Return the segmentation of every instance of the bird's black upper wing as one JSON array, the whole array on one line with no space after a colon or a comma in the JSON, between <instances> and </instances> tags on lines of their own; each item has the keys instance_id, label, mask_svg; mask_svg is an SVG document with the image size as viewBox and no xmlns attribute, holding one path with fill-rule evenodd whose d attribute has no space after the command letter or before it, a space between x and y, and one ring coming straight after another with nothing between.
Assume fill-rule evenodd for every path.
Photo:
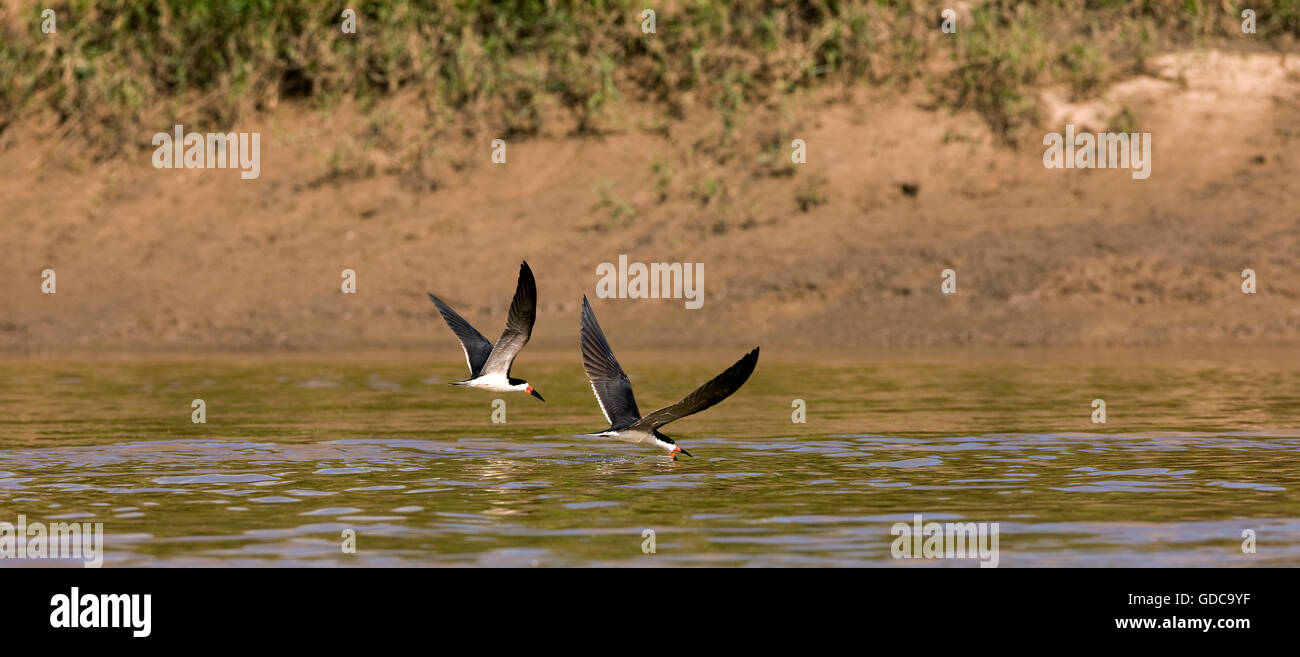
<instances>
[{"instance_id":1,"label":"bird's black upper wing","mask_svg":"<svg viewBox=\"0 0 1300 657\"><path fill-rule=\"evenodd\" d=\"M697 389L675 404L658 410L648 415L635 424L633 428L651 431L678 419L700 412L720 402L732 394L744 384L754 371L760 349L756 347L725 371Z\"/></svg>"},{"instance_id":2,"label":"bird's black upper wing","mask_svg":"<svg viewBox=\"0 0 1300 657\"><path fill-rule=\"evenodd\" d=\"M506 327L493 348L483 369L485 373L499 372L508 375L512 363L520 351L530 338L536 317L537 286L529 265L524 261L521 265L516 291L510 309Z\"/></svg>"},{"instance_id":3,"label":"bird's black upper wing","mask_svg":"<svg viewBox=\"0 0 1300 657\"><path fill-rule=\"evenodd\" d=\"M581 349L584 367L602 411L612 429L622 429L636 423L640 418L630 382L614 356L587 300L584 295L581 317Z\"/></svg>"},{"instance_id":4,"label":"bird's black upper wing","mask_svg":"<svg viewBox=\"0 0 1300 657\"><path fill-rule=\"evenodd\" d=\"M429 297L434 303L448 325L456 336L464 351L470 371L470 378L477 378L493 349L492 344L449 306L430 292Z\"/></svg>"}]
</instances>

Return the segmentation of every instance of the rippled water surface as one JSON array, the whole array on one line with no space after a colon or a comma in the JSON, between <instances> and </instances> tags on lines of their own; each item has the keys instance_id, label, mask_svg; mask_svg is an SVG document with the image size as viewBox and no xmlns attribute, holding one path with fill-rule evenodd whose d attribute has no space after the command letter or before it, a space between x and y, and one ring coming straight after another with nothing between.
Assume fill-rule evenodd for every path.
<instances>
[{"instance_id":1,"label":"rippled water surface","mask_svg":"<svg viewBox=\"0 0 1300 657\"><path fill-rule=\"evenodd\" d=\"M513 566L626 565L973 566L970 560L897 560L891 557L891 525L922 513L925 521L999 522L1001 566L1235 566L1300 564L1300 429L1300 368L1280 358L1247 366L885 365L813 368L765 361L741 392L713 409L664 429L696 456L673 462L651 449L574 435L606 427L577 361L531 362L517 366L548 401L449 387L464 365L396 362L0 362L0 520L104 522L107 565L498 565ZM627 361L643 412L673 402L732 362L724 355L698 361ZM1108 423L1090 422L1095 397L1107 401ZM205 400L207 423L191 423L193 399ZM1257 553L1242 554L1242 532L1256 530ZM493 398L506 400L506 423L492 423ZM806 401L807 423L792 423L793 400ZM342 533L356 531L357 554L341 552ZM655 554L642 553L645 529L655 530ZM2 558L0 566L51 564Z\"/></svg>"}]
</instances>

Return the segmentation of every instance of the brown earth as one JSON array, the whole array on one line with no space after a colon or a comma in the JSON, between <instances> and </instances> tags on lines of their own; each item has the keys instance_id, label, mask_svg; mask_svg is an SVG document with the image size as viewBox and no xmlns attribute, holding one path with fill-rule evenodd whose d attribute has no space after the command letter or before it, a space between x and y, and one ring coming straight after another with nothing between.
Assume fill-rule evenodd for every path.
<instances>
[{"instance_id":1,"label":"brown earth","mask_svg":"<svg viewBox=\"0 0 1300 657\"><path fill-rule=\"evenodd\" d=\"M11 353L275 351L454 350L454 341L424 294L438 292L491 338L501 329L520 260L529 260L539 280L538 349L568 350L576 342L579 299L594 295L597 265L626 253L632 261L705 263L704 308L687 311L680 300L592 300L616 349L746 347L755 344L796 349L839 347L856 354L959 346L1131 347L1300 342L1300 203L1296 193L1300 159L1300 60L1269 54L1232 55L1211 51L1157 57L1146 74L1115 85L1094 101L1071 105L1062 90L1044 91L1043 131L1063 131L1067 120L1096 132L1122 107L1154 138L1151 178L1133 181L1128 170L1046 170L1037 139L1013 149L1000 143L976 114L935 108L925 92L876 96L823 90L750 115L729 141L706 111L664 124L628 108L626 125L601 137L546 137L509 143L507 165L490 163L490 137L439 143L423 175L399 164L360 110L347 105L325 111L285 104L232 130L262 132L260 179L244 182L234 170L156 170L150 165L149 129L138 151L97 163L40 116L11 125L0 135L0 278L0 350ZM807 141L808 164L788 165L790 137ZM349 267L358 273L358 295L340 293L340 272ZM940 271L957 271L958 294L940 294ZM1241 272L1248 267L1258 274L1258 294L1241 293ZM57 294L41 294L41 271L57 271ZM411 120L400 98L390 102L394 121Z\"/></svg>"}]
</instances>

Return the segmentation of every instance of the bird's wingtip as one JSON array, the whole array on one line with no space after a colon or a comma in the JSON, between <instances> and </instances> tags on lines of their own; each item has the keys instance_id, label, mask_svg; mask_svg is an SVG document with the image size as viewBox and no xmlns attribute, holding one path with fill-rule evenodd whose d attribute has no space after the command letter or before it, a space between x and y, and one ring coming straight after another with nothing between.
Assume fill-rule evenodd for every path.
<instances>
[{"instance_id":1,"label":"bird's wingtip","mask_svg":"<svg viewBox=\"0 0 1300 657\"><path fill-rule=\"evenodd\" d=\"M751 373L756 367L759 355L759 347L756 346L754 349L749 352L738 361L735 366L746 370Z\"/></svg>"}]
</instances>

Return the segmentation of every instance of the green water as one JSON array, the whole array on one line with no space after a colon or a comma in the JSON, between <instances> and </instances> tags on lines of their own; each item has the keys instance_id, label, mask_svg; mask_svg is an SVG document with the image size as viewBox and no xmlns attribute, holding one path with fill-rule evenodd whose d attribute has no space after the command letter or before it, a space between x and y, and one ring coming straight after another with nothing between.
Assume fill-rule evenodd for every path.
<instances>
[{"instance_id":1,"label":"green water","mask_svg":"<svg viewBox=\"0 0 1300 657\"><path fill-rule=\"evenodd\" d=\"M490 565L523 566L628 565L975 566L975 560L901 560L891 557L892 523L913 520L999 523L1001 567L1057 565L1108 566L1239 566L1300 564L1300 477L1295 466L1300 439L1300 368L1280 359L1261 365L1010 366L915 364L814 368L761 360L754 377L729 401L664 429L696 456L673 462L653 449L574 435L606 427L577 361L523 362L516 367L548 400L454 388L464 363L400 362L0 362L0 521L103 522L107 565ZM674 401L735 360L721 353L702 360L626 362L643 412ZM1107 424L1091 422L1094 398L1107 400ZM206 403L206 424L191 422L193 399ZM792 423L794 399L806 402L806 423ZM1257 552L1242 553L1242 532L1257 534ZM505 399L505 423L491 421L495 398ZM356 553L342 552L343 531L356 532ZM655 531L655 553L642 553L646 529ZM0 567L49 563L0 559Z\"/></svg>"}]
</instances>

